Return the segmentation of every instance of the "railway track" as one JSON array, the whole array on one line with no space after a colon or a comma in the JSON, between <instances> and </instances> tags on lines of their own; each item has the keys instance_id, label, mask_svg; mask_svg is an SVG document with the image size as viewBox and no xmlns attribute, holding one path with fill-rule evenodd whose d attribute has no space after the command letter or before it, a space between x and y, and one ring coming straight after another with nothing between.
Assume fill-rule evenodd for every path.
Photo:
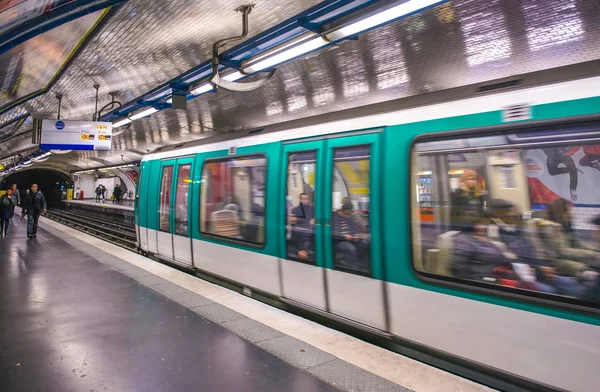
<instances>
[{"instance_id":1,"label":"railway track","mask_svg":"<svg viewBox=\"0 0 600 392\"><path fill-rule=\"evenodd\" d=\"M134 226L116 222L94 216L90 216L82 214L51 209L45 213L46 217L55 221L104 240L127 249L137 251L137 247L136 234Z\"/></svg>"}]
</instances>

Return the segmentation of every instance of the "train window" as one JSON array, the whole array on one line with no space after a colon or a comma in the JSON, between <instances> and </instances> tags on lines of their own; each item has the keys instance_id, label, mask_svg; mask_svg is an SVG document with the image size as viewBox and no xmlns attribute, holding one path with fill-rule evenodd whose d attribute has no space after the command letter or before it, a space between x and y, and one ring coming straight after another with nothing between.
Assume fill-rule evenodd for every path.
<instances>
[{"instance_id":1,"label":"train window","mask_svg":"<svg viewBox=\"0 0 600 392\"><path fill-rule=\"evenodd\" d=\"M171 189L172 179L173 166L164 166L162 169L162 175L160 192L159 207L159 227L161 231L170 232L170 193Z\"/></svg>"},{"instance_id":2,"label":"train window","mask_svg":"<svg viewBox=\"0 0 600 392\"><path fill-rule=\"evenodd\" d=\"M316 263L314 235L315 216L314 212L316 168L316 151L308 151L289 154L288 161L287 198L286 230L287 258L293 260L312 264Z\"/></svg>"},{"instance_id":3,"label":"train window","mask_svg":"<svg viewBox=\"0 0 600 392\"><path fill-rule=\"evenodd\" d=\"M179 165L178 170L176 189L175 224L175 233L184 236L188 236L188 195L189 187L191 180L190 178L191 164L185 164L183 165Z\"/></svg>"},{"instance_id":4,"label":"train window","mask_svg":"<svg viewBox=\"0 0 600 392\"><path fill-rule=\"evenodd\" d=\"M506 291L516 290L522 294L578 303L582 301L592 306L600 306L600 215L597 208L600 202L600 126L581 125L538 129L498 135L426 141L415 144L412 151L411 219L412 223L413 263L416 270L428 276Z\"/></svg>"},{"instance_id":5,"label":"train window","mask_svg":"<svg viewBox=\"0 0 600 392\"><path fill-rule=\"evenodd\" d=\"M209 160L204 163L202 172L201 209L200 228L202 233L236 240L256 245L264 245L265 237L265 212L266 158L262 155L230 158L223 160Z\"/></svg>"},{"instance_id":6,"label":"train window","mask_svg":"<svg viewBox=\"0 0 600 392\"><path fill-rule=\"evenodd\" d=\"M332 196L332 234L334 258L334 267L338 269L360 274L370 274L370 237L369 214L370 186L370 146L356 146L348 148L338 148L334 149Z\"/></svg>"}]
</instances>

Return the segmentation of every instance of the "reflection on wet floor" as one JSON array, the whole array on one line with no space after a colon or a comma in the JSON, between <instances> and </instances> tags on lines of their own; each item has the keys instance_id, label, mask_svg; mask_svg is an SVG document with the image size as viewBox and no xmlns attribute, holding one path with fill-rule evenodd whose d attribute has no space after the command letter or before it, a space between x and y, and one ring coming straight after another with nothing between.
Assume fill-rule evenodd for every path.
<instances>
[{"instance_id":1,"label":"reflection on wet floor","mask_svg":"<svg viewBox=\"0 0 600 392\"><path fill-rule=\"evenodd\" d=\"M0 241L0 350L2 354L0 381L3 391L57 390L64 391L110 390L115 391L163 391L174 390L239 391L243 390L270 391L292 390L301 391L331 391L336 389L289 365L245 340L98 261L45 230L39 229L37 240L26 240L24 222L15 222L7 237Z\"/></svg>"}]
</instances>

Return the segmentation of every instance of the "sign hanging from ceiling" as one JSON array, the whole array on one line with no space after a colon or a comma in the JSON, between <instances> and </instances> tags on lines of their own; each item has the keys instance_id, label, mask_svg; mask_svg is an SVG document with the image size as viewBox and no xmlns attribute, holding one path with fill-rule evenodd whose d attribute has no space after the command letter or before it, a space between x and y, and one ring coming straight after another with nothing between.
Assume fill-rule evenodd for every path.
<instances>
[{"instance_id":1,"label":"sign hanging from ceiling","mask_svg":"<svg viewBox=\"0 0 600 392\"><path fill-rule=\"evenodd\" d=\"M78 121L56 120L43 120L35 122L41 130L40 149L45 150L86 150L107 151L111 150L112 132L112 123L108 122Z\"/></svg>"}]
</instances>

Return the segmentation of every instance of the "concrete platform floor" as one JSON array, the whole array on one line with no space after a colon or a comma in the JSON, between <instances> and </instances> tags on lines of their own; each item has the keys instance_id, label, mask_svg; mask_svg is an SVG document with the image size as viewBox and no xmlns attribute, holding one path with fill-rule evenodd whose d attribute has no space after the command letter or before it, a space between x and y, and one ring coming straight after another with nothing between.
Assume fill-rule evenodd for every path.
<instances>
[{"instance_id":1,"label":"concrete platform floor","mask_svg":"<svg viewBox=\"0 0 600 392\"><path fill-rule=\"evenodd\" d=\"M92 257L45 230L39 229L37 239L26 240L24 221L11 226L8 236L0 241L0 389L5 392L22 391L304 391L336 391L334 387L285 362L257 346Z\"/></svg>"}]
</instances>

